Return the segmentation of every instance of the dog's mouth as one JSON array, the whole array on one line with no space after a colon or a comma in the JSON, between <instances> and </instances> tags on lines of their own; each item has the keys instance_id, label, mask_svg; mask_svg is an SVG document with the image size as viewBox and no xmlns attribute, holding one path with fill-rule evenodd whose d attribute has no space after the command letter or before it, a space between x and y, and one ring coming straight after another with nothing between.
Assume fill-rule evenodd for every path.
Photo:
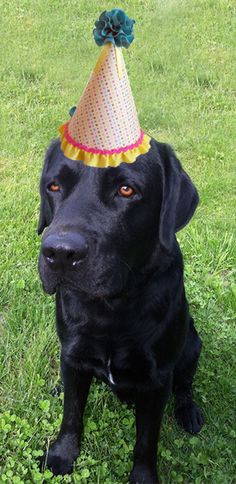
<instances>
[{"instance_id":1,"label":"dog's mouth","mask_svg":"<svg viewBox=\"0 0 236 484\"><path fill-rule=\"evenodd\" d=\"M127 292L124 287L121 283L112 289L109 284L105 285L100 283L96 285L96 283L86 285L83 280L83 285L72 280L64 276L62 276L54 279L54 280L41 277L43 288L47 294L52 295L56 293L57 291L70 292L71 290L84 299L89 300L95 300L103 302L111 303L116 302L125 298Z\"/></svg>"},{"instance_id":2,"label":"dog's mouth","mask_svg":"<svg viewBox=\"0 0 236 484\"><path fill-rule=\"evenodd\" d=\"M70 281L62 280L56 287L55 292L56 290L75 291L79 295L87 299L114 302L124 298L127 292L124 288L119 288L112 290L104 286L100 286L94 289L82 287L79 285L77 285Z\"/></svg>"},{"instance_id":3,"label":"dog's mouth","mask_svg":"<svg viewBox=\"0 0 236 484\"><path fill-rule=\"evenodd\" d=\"M52 270L49 264L47 264L41 252L39 259L39 271L44 290L47 294L52 295L59 291L67 292L72 291L85 300L94 300L106 302L109 304L115 304L122 300L123 301L132 286L133 288L136 283L136 275L129 265L122 260L116 255L111 257L111 261L101 258L89 261L88 257L80 263L80 268L74 267L69 270Z\"/></svg>"}]
</instances>

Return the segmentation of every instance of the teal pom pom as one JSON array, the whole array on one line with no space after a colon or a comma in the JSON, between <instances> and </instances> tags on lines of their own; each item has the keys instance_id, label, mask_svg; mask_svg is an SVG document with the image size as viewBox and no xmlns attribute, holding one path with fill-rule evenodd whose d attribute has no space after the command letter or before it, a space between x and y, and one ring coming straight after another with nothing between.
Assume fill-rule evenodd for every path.
<instances>
[{"instance_id":1,"label":"teal pom pom","mask_svg":"<svg viewBox=\"0 0 236 484\"><path fill-rule=\"evenodd\" d=\"M99 20L95 22L95 27L93 31L94 38L97 45L101 46L107 43L111 43L119 47L123 47L128 48L133 40L134 39L133 30L134 20L129 18L122 9L114 9L110 11L105 11L100 15Z\"/></svg>"}]
</instances>

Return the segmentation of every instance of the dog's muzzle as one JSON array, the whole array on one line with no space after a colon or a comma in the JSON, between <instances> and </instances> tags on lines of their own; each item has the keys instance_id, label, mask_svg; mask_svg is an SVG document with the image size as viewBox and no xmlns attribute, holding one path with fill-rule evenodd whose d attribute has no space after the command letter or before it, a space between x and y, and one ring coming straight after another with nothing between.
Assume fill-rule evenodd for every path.
<instances>
[{"instance_id":1,"label":"dog's muzzle","mask_svg":"<svg viewBox=\"0 0 236 484\"><path fill-rule=\"evenodd\" d=\"M49 234L44 240L42 244L42 254L47 265L53 270L66 270L76 268L82 261L87 256L88 250L88 246L86 241L84 237L77 233L71 233L59 235Z\"/></svg>"}]
</instances>

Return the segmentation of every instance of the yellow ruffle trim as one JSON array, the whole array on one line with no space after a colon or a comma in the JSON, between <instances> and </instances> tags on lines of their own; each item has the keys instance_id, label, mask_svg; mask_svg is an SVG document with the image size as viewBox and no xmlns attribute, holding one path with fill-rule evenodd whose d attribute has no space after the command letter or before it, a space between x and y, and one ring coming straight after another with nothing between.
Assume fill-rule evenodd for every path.
<instances>
[{"instance_id":1,"label":"yellow ruffle trim","mask_svg":"<svg viewBox=\"0 0 236 484\"><path fill-rule=\"evenodd\" d=\"M111 167L116 167L123 162L128 163L134 163L139 155L144 154L148 152L150 148L150 142L151 138L146 134L144 134L142 142L136 147L130 150L125 151L120 153L113 153L112 155L96 154L86 151L74 146L70 143L67 140L64 136L64 126L61 126L59 129L61 141L61 148L65 156L70 159L77 161L82 161L86 165L94 167L102 168Z\"/></svg>"}]
</instances>

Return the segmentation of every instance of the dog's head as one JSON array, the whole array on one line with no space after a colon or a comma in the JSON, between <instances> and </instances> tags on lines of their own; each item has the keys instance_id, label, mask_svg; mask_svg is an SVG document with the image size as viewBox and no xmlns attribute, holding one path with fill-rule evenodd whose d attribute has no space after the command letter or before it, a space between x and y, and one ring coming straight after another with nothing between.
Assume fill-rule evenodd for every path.
<instances>
[{"instance_id":1,"label":"dog's head","mask_svg":"<svg viewBox=\"0 0 236 484\"><path fill-rule=\"evenodd\" d=\"M61 285L68 286L95 297L110 297L123 292L136 274L153 264L161 264L160 258L162 253L171 254L176 232L186 225L192 216L198 203L197 191L170 147L152 140L149 153L139 156L134 164L123 163L119 167L102 169L85 166L82 162L73 161L66 158L61 150L59 141L53 142L46 155L40 186L41 200L40 216L38 230L39 235L44 231L39 260L39 269L45 291L51 294Z\"/></svg>"}]
</instances>

